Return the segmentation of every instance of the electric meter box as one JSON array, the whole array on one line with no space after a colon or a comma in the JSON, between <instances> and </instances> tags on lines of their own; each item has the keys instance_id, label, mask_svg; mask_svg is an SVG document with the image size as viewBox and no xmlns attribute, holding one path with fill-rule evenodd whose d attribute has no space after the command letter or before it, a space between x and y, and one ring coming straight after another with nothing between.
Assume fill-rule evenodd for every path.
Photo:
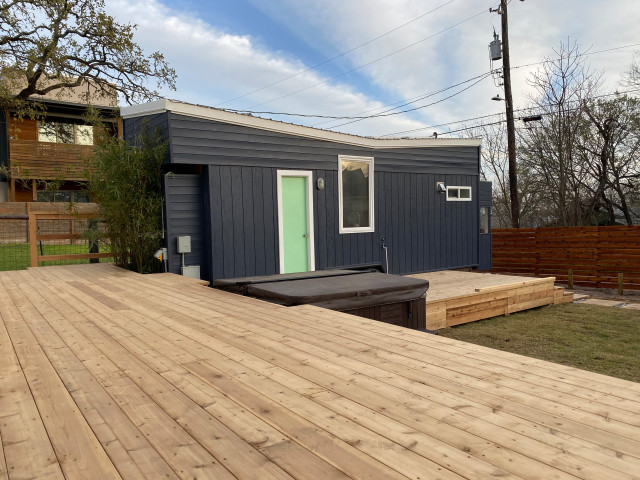
<instances>
[{"instance_id":1,"label":"electric meter box","mask_svg":"<svg viewBox=\"0 0 640 480\"><path fill-rule=\"evenodd\" d=\"M181 254L191 253L191 237L189 236L180 236L178 237L177 238L177 252Z\"/></svg>"}]
</instances>

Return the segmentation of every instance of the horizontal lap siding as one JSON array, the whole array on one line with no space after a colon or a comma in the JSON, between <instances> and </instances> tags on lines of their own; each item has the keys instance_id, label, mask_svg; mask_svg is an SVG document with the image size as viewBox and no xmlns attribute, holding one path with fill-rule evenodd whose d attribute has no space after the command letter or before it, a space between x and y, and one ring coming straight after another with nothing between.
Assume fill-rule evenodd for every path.
<instances>
[{"instance_id":1,"label":"horizontal lap siding","mask_svg":"<svg viewBox=\"0 0 640 480\"><path fill-rule=\"evenodd\" d=\"M337 155L375 156L376 162L375 168L379 171L401 171L441 173L452 173L478 175L478 147L440 147L426 148L372 149L347 145L341 143L290 135L247 127L173 114L169 114L169 130L171 141L172 163L228 165L299 169L318 169L329 170L337 168Z\"/></svg>"},{"instance_id":2,"label":"horizontal lap siding","mask_svg":"<svg viewBox=\"0 0 640 480\"><path fill-rule=\"evenodd\" d=\"M138 117L123 119L123 137L131 144L136 144L140 135L148 131L153 136L157 133L167 144L167 149L164 161L169 164L171 157L170 150L171 146L169 140L169 114L166 112L142 117Z\"/></svg>"},{"instance_id":3,"label":"horizontal lap siding","mask_svg":"<svg viewBox=\"0 0 640 480\"><path fill-rule=\"evenodd\" d=\"M185 265L200 265L202 277L207 277L207 265L203 265L204 257L205 239L203 227L202 196L202 178L198 175L166 175L165 183L167 243L169 256L169 271L173 273L180 273L181 256L177 251L177 236L191 235L191 253L185 255Z\"/></svg>"}]
</instances>

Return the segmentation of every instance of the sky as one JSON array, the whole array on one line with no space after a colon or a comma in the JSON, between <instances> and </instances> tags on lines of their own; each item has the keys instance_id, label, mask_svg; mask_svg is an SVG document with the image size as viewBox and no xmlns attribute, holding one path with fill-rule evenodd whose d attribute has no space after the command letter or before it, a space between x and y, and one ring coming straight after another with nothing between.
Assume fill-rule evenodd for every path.
<instances>
[{"instance_id":1,"label":"sky","mask_svg":"<svg viewBox=\"0 0 640 480\"><path fill-rule=\"evenodd\" d=\"M504 103L490 100L497 94L504 95L491 76L482 77L492 69L487 51L495 29L500 34L501 16L488 10L499 6L497 0L106 0L106 10L120 22L137 24L136 41L148 54L159 50L178 74L177 91L161 90L163 97L206 106L255 112L257 116L366 136L399 136L426 137L437 131L440 136L459 136L460 124L440 125L497 113L504 110ZM640 51L640 10L636 0L511 0L508 9L514 109L527 107L533 91L528 81L544 59L555 58L562 42L578 45L589 68L602 77L602 92L625 91L619 80ZM400 111L404 113L360 120L281 115L274 113L356 117ZM493 68L499 68L502 62L494 62Z\"/></svg>"}]
</instances>

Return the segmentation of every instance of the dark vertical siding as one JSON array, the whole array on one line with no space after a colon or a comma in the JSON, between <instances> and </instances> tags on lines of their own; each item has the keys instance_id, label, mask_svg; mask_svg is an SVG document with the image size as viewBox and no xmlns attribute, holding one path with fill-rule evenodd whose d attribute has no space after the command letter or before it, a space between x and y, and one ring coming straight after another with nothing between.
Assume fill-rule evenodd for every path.
<instances>
[{"instance_id":1,"label":"dark vertical siding","mask_svg":"<svg viewBox=\"0 0 640 480\"><path fill-rule=\"evenodd\" d=\"M480 181L479 184L479 191L480 195L479 200L480 206L485 206L490 207L492 204L492 182Z\"/></svg>"},{"instance_id":2,"label":"dark vertical siding","mask_svg":"<svg viewBox=\"0 0 640 480\"><path fill-rule=\"evenodd\" d=\"M492 266L492 237L491 232L487 234L480 234L478 246L479 251L478 258L479 261L478 270L483 271L490 270ZM490 208L492 204L492 182L481 181L479 184L479 191L480 195L479 202L479 207L485 207L489 208L489 231L491 231L491 210Z\"/></svg>"},{"instance_id":3,"label":"dark vertical siding","mask_svg":"<svg viewBox=\"0 0 640 480\"><path fill-rule=\"evenodd\" d=\"M492 266L492 234L480 234L479 237L479 260L478 271L484 271L491 270Z\"/></svg>"},{"instance_id":4,"label":"dark vertical siding","mask_svg":"<svg viewBox=\"0 0 640 480\"><path fill-rule=\"evenodd\" d=\"M167 232L168 263L169 271L173 273L180 273L181 256L177 251L177 236L190 235L192 252L185 255L185 265L201 265L201 275L204 279L209 274L207 266L202 264L206 259L204 242L205 238L203 226L202 191L202 178L198 175L177 175L169 174L164 177L164 183L166 204L165 211L165 220Z\"/></svg>"},{"instance_id":5,"label":"dark vertical siding","mask_svg":"<svg viewBox=\"0 0 640 480\"><path fill-rule=\"evenodd\" d=\"M477 177L464 175L441 175L392 172L375 172L375 233L339 234L337 176L337 170L313 170L314 238L316 270L373 263L386 264L381 240L384 236L388 248L390 272L400 274L478 265ZM277 168L210 166L208 174L211 233L211 264L212 278L218 278L274 274L279 272L277 213ZM447 202L445 194L435 193L437 181L445 181L448 185L472 185L474 199L470 202ZM325 178L325 188L319 191L315 186L318 178Z\"/></svg>"}]
</instances>

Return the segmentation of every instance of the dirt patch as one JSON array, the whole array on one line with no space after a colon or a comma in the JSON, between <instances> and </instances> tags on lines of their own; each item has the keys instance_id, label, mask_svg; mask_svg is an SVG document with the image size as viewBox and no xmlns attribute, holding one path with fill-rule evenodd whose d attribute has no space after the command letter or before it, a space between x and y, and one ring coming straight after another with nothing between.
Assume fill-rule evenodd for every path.
<instances>
[{"instance_id":1,"label":"dirt patch","mask_svg":"<svg viewBox=\"0 0 640 480\"><path fill-rule=\"evenodd\" d=\"M625 290L623 295L618 295L617 289L594 288L586 287L577 287L572 290L575 294L581 294L588 295L592 298L611 300L620 300L620 302L635 303L640 303L640 290ZM555 284L568 289L567 285Z\"/></svg>"}]
</instances>

